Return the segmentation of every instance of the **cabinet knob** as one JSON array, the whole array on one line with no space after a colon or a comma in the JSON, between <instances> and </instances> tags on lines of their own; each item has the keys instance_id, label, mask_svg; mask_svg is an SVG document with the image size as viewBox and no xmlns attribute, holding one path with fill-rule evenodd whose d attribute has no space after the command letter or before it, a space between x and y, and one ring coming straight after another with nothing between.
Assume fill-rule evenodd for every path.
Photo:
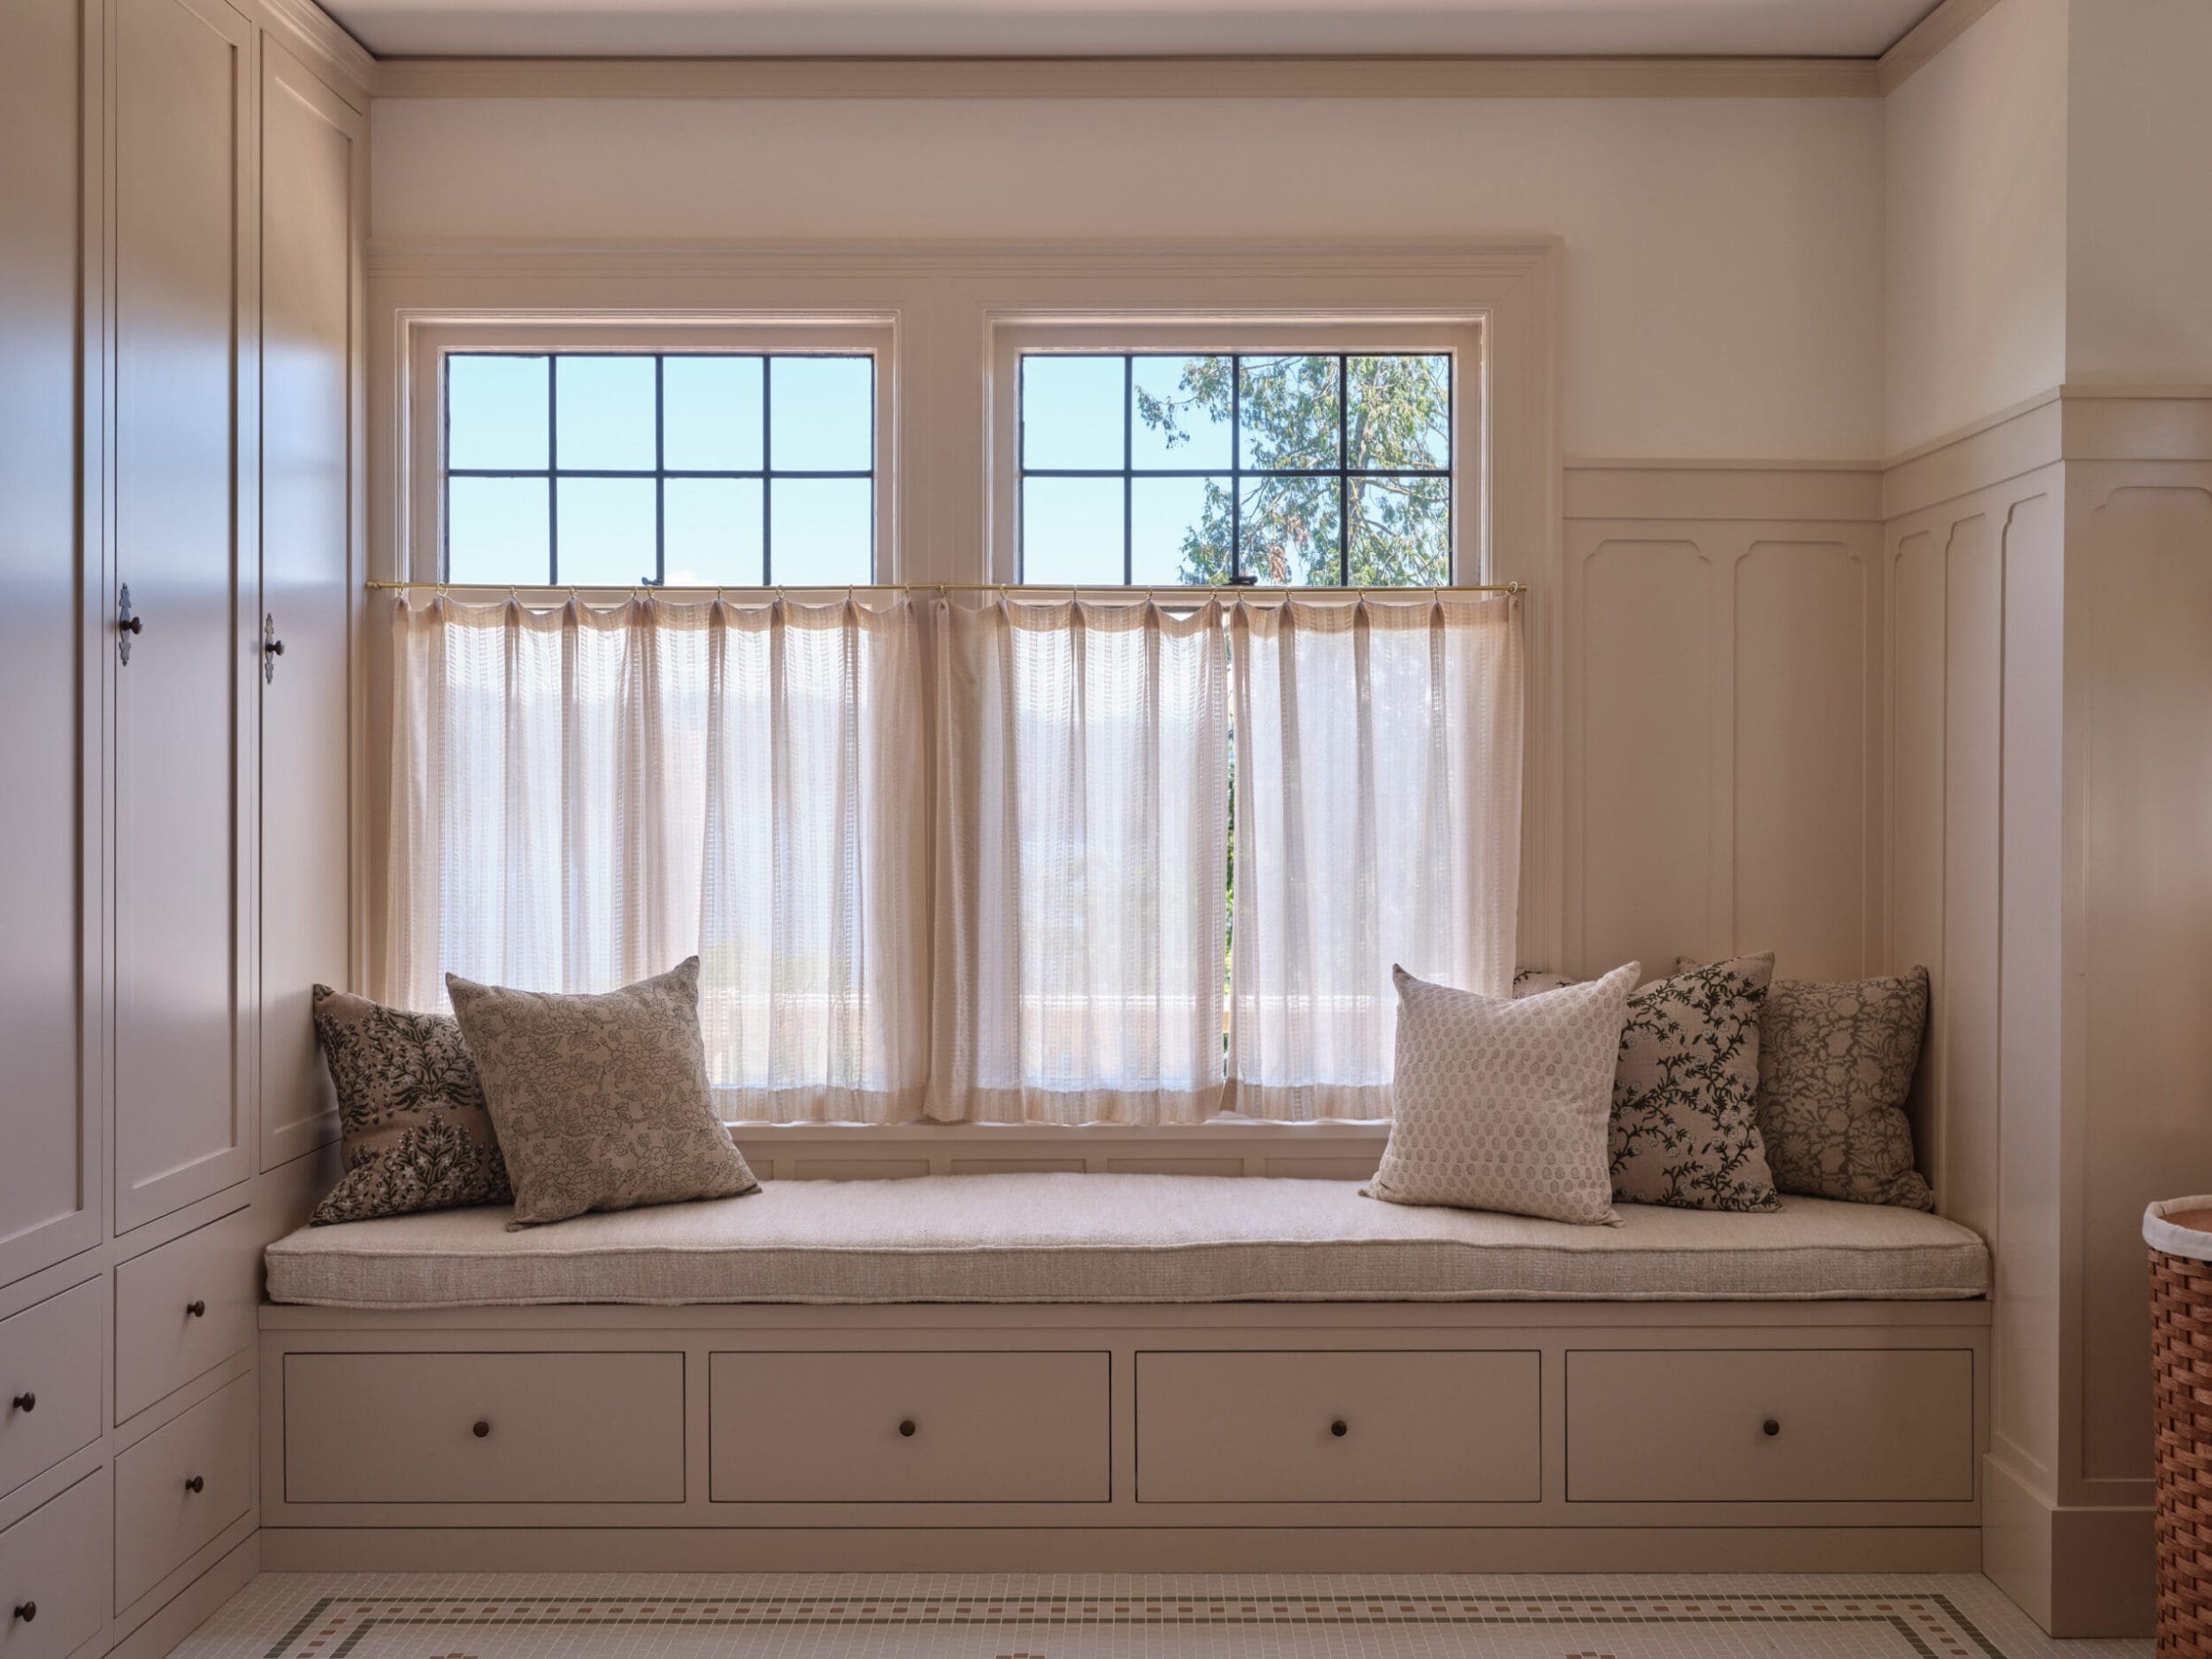
<instances>
[{"instance_id":1,"label":"cabinet knob","mask_svg":"<svg viewBox=\"0 0 2212 1659\"><path fill-rule=\"evenodd\" d=\"M1769 1437L1774 1437L1779 1434L1781 1426L1777 1419L1768 1418L1763 1423L1763 1432Z\"/></svg>"},{"instance_id":2,"label":"cabinet knob","mask_svg":"<svg viewBox=\"0 0 2212 1659\"><path fill-rule=\"evenodd\" d=\"M204 1300L196 1299L186 1304L185 1310L189 1317L196 1318L204 1317L206 1311L206 1305Z\"/></svg>"},{"instance_id":3,"label":"cabinet knob","mask_svg":"<svg viewBox=\"0 0 2212 1659\"><path fill-rule=\"evenodd\" d=\"M263 670L265 684L273 683L275 665L274 658L283 656L285 649L284 641L278 636L273 614L265 614L262 645L263 656Z\"/></svg>"},{"instance_id":4,"label":"cabinet knob","mask_svg":"<svg viewBox=\"0 0 2212 1659\"><path fill-rule=\"evenodd\" d=\"M27 1601L13 1607L13 1618L27 1624L35 1620L37 1614L37 1605L35 1601Z\"/></svg>"},{"instance_id":5,"label":"cabinet knob","mask_svg":"<svg viewBox=\"0 0 2212 1659\"><path fill-rule=\"evenodd\" d=\"M193 1494L199 1494L204 1490L204 1481L202 1476L195 1475L187 1479L184 1484L187 1491Z\"/></svg>"},{"instance_id":6,"label":"cabinet knob","mask_svg":"<svg viewBox=\"0 0 2212 1659\"><path fill-rule=\"evenodd\" d=\"M477 1439L488 1438L491 1431L491 1427L488 1420L476 1420L472 1425L472 1433Z\"/></svg>"},{"instance_id":7,"label":"cabinet knob","mask_svg":"<svg viewBox=\"0 0 2212 1659\"><path fill-rule=\"evenodd\" d=\"M14 1396L12 1402L12 1409L26 1413L35 1410L37 1402L35 1393L27 1390Z\"/></svg>"},{"instance_id":8,"label":"cabinet knob","mask_svg":"<svg viewBox=\"0 0 2212 1659\"><path fill-rule=\"evenodd\" d=\"M905 1419L901 1421L898 1426L899 1433L903 1437L911 1437L916 1434L918 1426L913 1419Z\"/></svg>"},{"instance_id":9,"label":"cabinet knob","mask_svg":"<svg viewBox=\"0 0 2212 1659\"><path fill-rule=\"evenodd\" d=\"M1337 1419L1331 1423L1331 1434L1340 1439L1348 1433L1348 1424L1344 1419Z\"/></svg>"},{"instance_id":10,"label":"cabinet knob","mask_svg":"<svg viewBox=\"0 0 2212 1659\"><path fill-rule=\"evenodd\" d=\"M132 639L142 633L143 622L134 611L129 587L126 584L119 588L117 603L118 655L121 664L127 667L131 660Z\"/></svg>"}]
</instances>

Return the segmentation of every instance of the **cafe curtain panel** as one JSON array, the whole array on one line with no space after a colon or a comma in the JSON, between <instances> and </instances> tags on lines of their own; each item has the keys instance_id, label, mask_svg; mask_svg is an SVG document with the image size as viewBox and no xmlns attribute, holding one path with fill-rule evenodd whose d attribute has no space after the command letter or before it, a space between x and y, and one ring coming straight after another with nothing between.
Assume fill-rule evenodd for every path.
<instances>
[{"instance_id":1,"label":"cafe curtain panel","mask_svg":"<svg viewBox=\"0 0 2212 1659\"><path fill-rule=\"evenodd\" d=\"M1515 601L1474 600L1045 603L917 595L875 603L687 603L642 595L617 607L402 603L396 616L386 998L405 1007L445 1007L442 973L544 990L607 990L700 953L709 1064L727 1118L792 1121L1190 1122L1224 1108L1277 1118L1386 1115L1395 959L1424 976L1501 994L1510 980L1520 775L1520 640ZM1234 797L1234 952L1227 950Z\"/></svg>"}]
</instances>

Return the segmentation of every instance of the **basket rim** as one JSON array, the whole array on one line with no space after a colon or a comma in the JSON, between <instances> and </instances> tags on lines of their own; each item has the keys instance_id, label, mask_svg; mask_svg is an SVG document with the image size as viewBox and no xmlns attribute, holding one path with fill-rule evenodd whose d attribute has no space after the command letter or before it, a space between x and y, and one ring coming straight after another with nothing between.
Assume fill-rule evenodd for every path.
<instances>
[{"instance_id":1,"label":"basket rim","mask_svg":"<svg viewBox=\"0 0 2212 1659\"><path fill-rule=\"evenodd\" d=\"M2152 1248L2169 1254L2199 1261L2212 1262L2212 1233L2176 1225L2164 1217L2193 1210L2212 1210L2212 1194L2157 1201L2146 1207L2142 1230L2144 1241Z\"/></svg>"}]
</instances>

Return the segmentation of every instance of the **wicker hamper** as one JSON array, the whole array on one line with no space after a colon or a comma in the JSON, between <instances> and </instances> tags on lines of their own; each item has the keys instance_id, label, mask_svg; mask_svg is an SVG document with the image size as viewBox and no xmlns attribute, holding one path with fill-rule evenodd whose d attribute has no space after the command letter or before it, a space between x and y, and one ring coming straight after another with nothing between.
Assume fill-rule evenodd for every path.
<instances>
[{"instance_id":1,"label":"wicker hamper","mask_svg":"<svg viewBox=\"0 0 2212 1659\"><path fill-rule=\"evenodd\" d=\"M2212 1659L2212 1195L2154 1202L2146 1212L2143 1234L2148 1245L2153 1325L2156 1482L2155 1516L2157 1655Z\"/></svg>"}]
</instances>

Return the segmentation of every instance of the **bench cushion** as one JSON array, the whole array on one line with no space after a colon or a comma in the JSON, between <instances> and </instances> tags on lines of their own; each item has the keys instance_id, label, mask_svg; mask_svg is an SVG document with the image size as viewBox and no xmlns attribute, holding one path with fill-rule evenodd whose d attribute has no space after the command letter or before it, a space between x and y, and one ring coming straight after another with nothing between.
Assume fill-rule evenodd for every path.
<instances>
[{"instance_id":1,"label":"bench cushion","mask_svg":"<svg viewBox=\"0 0 2212 1659\"><path fill-rule=\"evenodd\" d=\"M1971 1231L1931 1215L1883 1207L1789 1196L1778 1214L1730 1214L1626 1204L1619 1228L1585 1226L1490 1213L1386 1204L1359 1196L1357 1182L1202 1176L1025 1173L851 1181L773 1180L754 1196L575 1217L555 1225L511 1233L506 1208L463 1209L301 1230L267 1247L267 1289L272 1301L365 1310L567 1303L1166 1303L1206 1302L1954 1299L1982 1295L1989 1286L1988 1252Z\"/></svg>"}]
</instances>

